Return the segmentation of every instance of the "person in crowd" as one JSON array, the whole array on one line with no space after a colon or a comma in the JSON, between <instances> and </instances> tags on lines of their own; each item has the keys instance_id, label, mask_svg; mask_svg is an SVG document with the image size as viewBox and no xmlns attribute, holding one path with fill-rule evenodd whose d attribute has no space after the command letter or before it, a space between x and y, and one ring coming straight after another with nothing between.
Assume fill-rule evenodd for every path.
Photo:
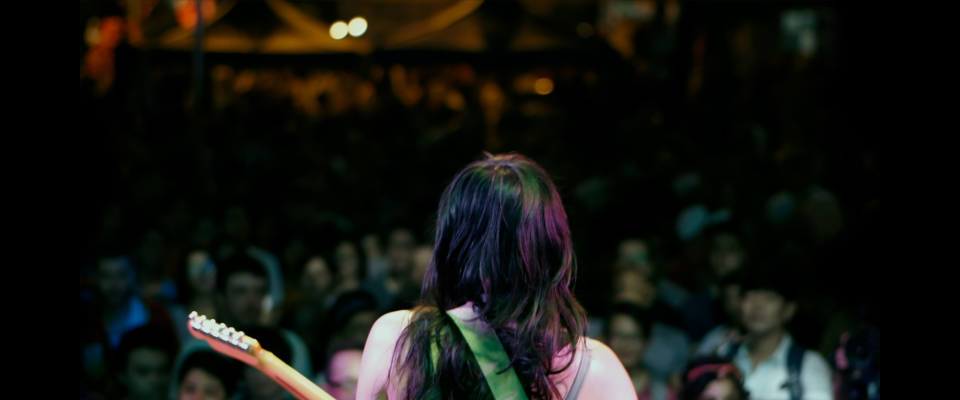
<instances>
[{"instance_id":1,"label":"person in crowd","mask_svg":"<svg viewBox=\"0 0 960 400\"><path fill-rule=\"evenodd\" d=\"M746 400L750 398L748 393L743 384L743 375L737 366L725 359L714 356L707 356L693 359L685 369L683 376L683 386L680 399L685 400Z\"/></svg>"},{"instance_id":2,"label":"person in crowd","mask_svg":"<svg viewBox=\"0 0 960 400\"><path fill-rule=\"evenodd\" d=\"M663 379L655 379L644 363L644 357L652 329L653 321L647 311L633 303L623 302L612 306L606 319L603 336L606 342L623 363L629 374L640 400L663 400L676 398L676 388L670 386L669 382Z\"/></svg>"},{"instance_id":3,"label":"person in crowd","mask_svg":"<svg viewBox=\"0 0 960 400\"><path fill-rule=\"evenodd\" d=\"M794 341L787 326L797 311L797 284L791 273L785 270L773 271L776 266L776 258L766 258L762 260L755 260L753 265L746 270L742 288L741 317L745 333L743 340L730 342L719 347L717 354L733 361L744 374L744 385L753 398L777 400L833 400L831 381L833 374L830 366L819 353L806 349Z\"/></svg>"},{"instance_id":4,"label":"person in crowd","mask_svg":"<svg viewBox=\"0 0 960 400\"><path fill-rule=\"evenodd\" d=\"M176 336L167 326L143 325L126 333L121 340L116 353L116 368L118 380L123 385L124 393L120 397L131 400L167 400L167 396L174 358L177 354L179 345Z\"/></svg>"},{"instance_id":5,"label":"person in crowd","mask_svg":"<svg viewBox=\"0 0 960 400\"><path fill-rule=\"evenodd\" d=\"M310 351L310 355L313 365L320 365L327 331L331 328L327 325L327 313L337 295L333 292L334 276L332 270L324 257L320 255L314 255L307 259L300 274L299 287L297 292L289 296L280 325L291 330L304 340L305 344Z\"/></svg>"},{"instance_id":6,"label":"person in crowd","mask_svg":"<svg viewBox=\"0 0 960 400\"><path fill-rule=\"evenodd\" d=\"M239 392L239 399L248 400L294 400L294 396L283 388L281 384L259 370L249 365L243 364L241 374L243 384ZM276 328L261 326L249 328L245 333L258 341L261 347L271 352L279 359L288 365L292 363L293 352L282 331Z\"/></svg>"},{"instance_id":7,"label":"person in crowd","mask_svg":"<svg viewBox=\"0 0 960 400\"><path fill-rule=\"evenodd\" d=\"M165 306L157 301L140 297L136 282L136 269L133 258L122 254L102 256L95 264L92 279L94 285L93 290L82 298L81 306L83 371L85 382L92 390L105 389L108 372L108 361L119 346L121 338L132 330L145 325L162 326L174 331L173 323Z\"/></svg>"},{"instance_id":8,"label":"person in crowd","mask_svg":"<svg viewBox=\"0 0 960 400\"><path fill-rule=\"evenodd\" d=\"M338 400L353 400L356 395L357 381L359 376L363 345L355 340L331 345L324 375L321 380L321 388Z\"/></svg>"},{"instance_id":9,"label":"person in crowd","mask_svg":"<svg viewBox=\"0 0 960 400\"><path fill-rule=\"evenodd\" d=\"M413 278L414 250L416 246L416 240L411 231L405 228L396 228L388 235L387 254L387 273L378 278L374 277L367 287L371 292L377 296L382 310L391 310L409 307L415 302L420 292L420 282L414 282Z\"/></svg>"},{"instance_id":10,"label":"person in crowd","mask_svg":"<svg viewBox=\"0 0 960 400\"><path fill-rule=\"evenodd\" d=\"M678 314L659 299L659 292L647 276L638 269L633 268L615 271L611 304L622 303L633 304L647 314L652 322L649 335L646 336L647 342L643 356L644 364L654 380L668 382L675 381L688 361L691 351L691 341L682 328L682 320Z\"/></svg>"},{"instance_id":11,"label":"person in crowd","mask_svg":"<svg viewBox=\"0 0 960 400\"><path fill-rule=\"evenodd\" d=\"M232 400L237 392L240 379L240 368L242 364L210 350L197 350L183 356L175 383L178 400Z\"/></svg>"},{"instance_id":12,"label":"person in crowd","mask_svg":"<svg viewBox=\"0 0 960 400\"><path fill-rule=\"evenodd\" d=\"M252 327L265 326L275 327L274 319L266 317L264 309L269 286L267 273L259 260L245 253L238 253L219 262L217 279L218 295L218 321L234 327L239 330L246 330ZM288 329L279 329L292 351L292 367L306 376L312 376L312 362L308 347L300 336Z\"/></svg>"},{"instance_id":13,"label":"person in crowd","mask_svg":"<svg viewBox=\"0 0 960 400\"><path fill-rule=\"evenodd\" d=\"M718 285L719 297L717 303L720 309L716 313L721 316L719 324L712 329L702 338L697 347L696 356L706 356L715 354L719 347L727 342L740 340L744 334L740 316L740 304L742 296L741 283L743 275L742 271L735 271L721 278Z\"/></svg>"},{"instance_id":14,"label":"person in crowd","mask_svg":"<svg viewBox=\"0 0 960 400\"><path fill-rule=\"evenodd\" d=\"M365 263L363 253L359 251L355 243L349 240L343 240L338 243L334 250L334 269L336 272L336 278L331 293L333 297L330 302L334 301L337 295L354 290L363 286L365 279L365 274L364 267Z\"/></svg>"}]
</instances>

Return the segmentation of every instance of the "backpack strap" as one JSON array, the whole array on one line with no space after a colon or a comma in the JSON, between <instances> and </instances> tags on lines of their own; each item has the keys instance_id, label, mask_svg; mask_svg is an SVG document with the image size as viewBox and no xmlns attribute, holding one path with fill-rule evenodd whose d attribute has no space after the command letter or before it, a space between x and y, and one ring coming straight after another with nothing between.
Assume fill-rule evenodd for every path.
<instances>
[{"instance_id":1,"label":"backpack strap","mask_svg":"<svg viewBox=\"0 0 960 400\"><path fill-rule=\"evenodd\" d=\"M805 351L803 347L793 342L788 351L787 366L788 378L783 387L788 388L791 400L802 400L803 396L803 390L801 376L802 367ZM741 342L729 342L718 349L719 355L729 360L733 361L739 349Z\"/></svg>"},{"instance_id":2,"label":"backpack strap","mask_svg":"<svg viewBox=\"0 0 960 400\"><path fill-rule=\"evenodd\" d=\"M805 351L806 350L795 342L790 347L788 353L787 366L788 376L786 384L790 392L791 400L802 400L803 394L803 390L801 378L802 365Z\"/></svg>"},{"instance_id":3,"label":"backpack strap","mask_svg":"<svg viewBox=\"0 0 960 400\"><path fill-rule=\"evenodd\" d=\"M447 310L447 314L455 324L465 340L481 370L494 398L498 400L528 400L524 388L512 367L509 357L495 333L488 329L483 332L478 332L469 328L459 319Z\"/></svg>"},{"instance_id":4,"label":"backpack strap","mask_svg":"<svg viewBox=\"0 0 960 400\"><path fill-rule=\"evenodd\" d=\"M718 350L719 356L723 357L732 362L733 362L741 344L741 341L732 341L725 344L726 345L721 345Z\"/></svg>"}]
</instances>

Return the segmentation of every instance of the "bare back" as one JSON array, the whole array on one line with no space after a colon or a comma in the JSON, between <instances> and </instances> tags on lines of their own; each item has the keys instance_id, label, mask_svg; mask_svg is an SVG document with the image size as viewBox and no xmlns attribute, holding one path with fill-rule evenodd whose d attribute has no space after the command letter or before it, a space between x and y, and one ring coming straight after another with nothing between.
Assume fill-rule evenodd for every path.
<instances>
[{"instance_id":1,"label":"bare back","mask_svg":"<svg viewBox=\"0 0 960 400\"><path fill-rule=\"evenodd\" d=\"M585 337L580 343L580 349L574 354L566 348L555 355L553 362L554 367L570 364L569 368L550 377L565 398L573 384L579 368L589 368L579 393L578 399L628 399L633 400L637 397L630 379L623 365L613 352L602 342ZM402 400L403 382L387 381L396 344L403 330L409 323L413 313L408 310L390 312L379 318L372 328L366 342L362 357L356 398L361 400L382 398L384 392L390 400ZM473 311L472 307L469 303L449 311L470 326L483 329L482 322ZM584 351L584 345L590 352L589 365L580 366ZM571 356L576 358L570 363Z\"/></svg>"}]
</instances>

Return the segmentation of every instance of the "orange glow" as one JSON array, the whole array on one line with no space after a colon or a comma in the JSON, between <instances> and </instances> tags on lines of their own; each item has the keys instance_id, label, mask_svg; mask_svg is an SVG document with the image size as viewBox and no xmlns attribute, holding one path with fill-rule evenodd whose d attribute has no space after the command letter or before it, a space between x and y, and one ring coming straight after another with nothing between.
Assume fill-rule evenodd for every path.
<instances>
[{"instance_id":1,"label":"orange glow","mask_svg":"<svg viewBox=\"0 0 960 400\"><path fill-rule=\"evenodd\" d=\"M544 95L551 94L554 88L554 82L549 78L542 77L544 78L539 78L535 81L534 85L534 89L537 94Z\"/></svg>"},{"instance_id":2,"label":"orange glow","mask_svg":"<svg viewBox=\"0 0 960 400\"><path fill-rule=\"evenodd\" d=\"M174 4L176 19L181 27L188 29L192 29L196 26L197 18L196 5L198 0L177 0ZM215 0L201 0L203 18L206 24L213 20L216 10L216 4Z\"/></svg>"}]
</instances>

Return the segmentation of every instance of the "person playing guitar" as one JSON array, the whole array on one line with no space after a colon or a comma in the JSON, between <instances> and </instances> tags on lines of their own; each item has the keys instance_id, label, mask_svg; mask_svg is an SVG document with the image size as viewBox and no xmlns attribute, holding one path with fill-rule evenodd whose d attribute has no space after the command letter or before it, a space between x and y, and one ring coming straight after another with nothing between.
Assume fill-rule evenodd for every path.
<instances>
[{"instance_id":1,"label":"person playing guitar","mask_svg":"<svg viewBox=\"0 0 960 400\"><path fill-rule=\"evenodd\" d=\"M605 344L586 337L586 315L571 291L577 268L566 214L556 187L543 168L525 156L516 153L493 155L486 153L484 158L468 165L455 176L442 195L437 215L434 253L423 280L422 307L383 314L373 326L364 347L356 399L374 399L385 392L388 399L524 399L636 399L636 393L622 363Z\"/></svg>"},{"instance_id":2,"label":"person playing guitar","mask_svg":"<svg viewBox=\"0 0 960 400\"><path fill-rule=\"evenodd\" d=\"M586 314L572 293L576 265L567 218L558 191L544 169L528 158L516 153L493 155L486 153L484 158L468 165L455 176L440 198L433 255L423 281L420 307L383 314L373 325L363 348L356 396L357 400L386 399L634 399L638 398L624 366L608 346L586 336ZM189 325L194 336L205 338L213 348L258 368L299 398L328 400L333 398L264 349L252 338L193 312Z\"/></svg>"}]
</instances>

